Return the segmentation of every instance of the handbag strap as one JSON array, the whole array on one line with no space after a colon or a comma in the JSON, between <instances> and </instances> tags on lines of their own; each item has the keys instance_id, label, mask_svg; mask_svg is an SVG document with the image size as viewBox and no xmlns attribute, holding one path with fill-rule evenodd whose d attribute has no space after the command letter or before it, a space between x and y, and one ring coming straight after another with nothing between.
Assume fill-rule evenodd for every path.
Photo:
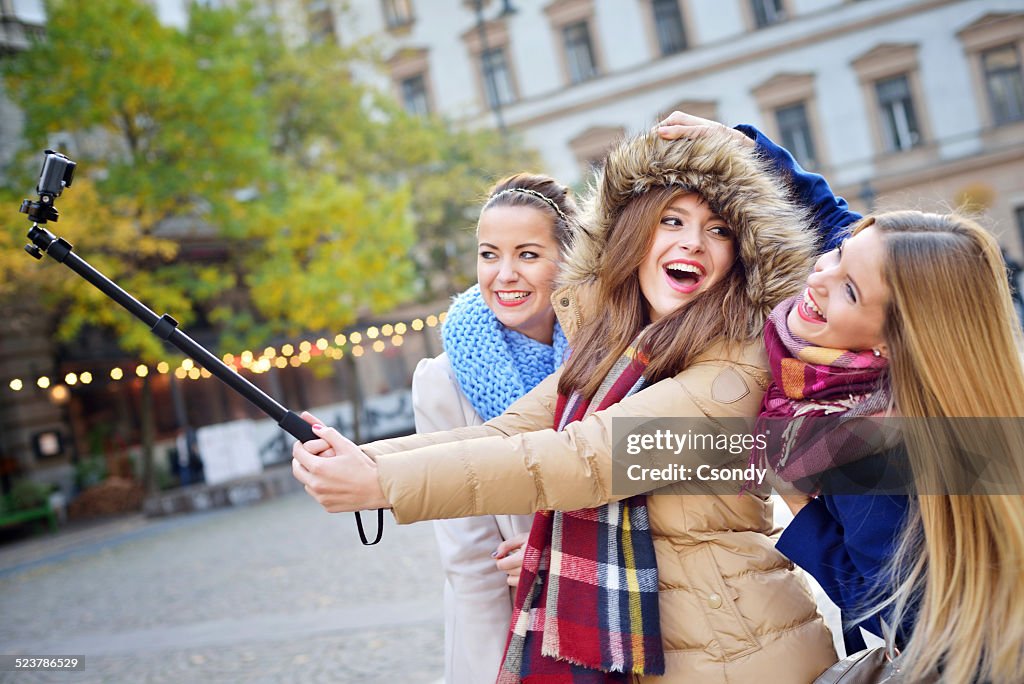
<instances>
[{"instance_id":1,"label":"handbag strap","mask_svg":"<svg viewBox=\"0 0 1024 684\"><path fill-rule=\"evenodd\" d=\"M890 660L884 646L861 650L840 660L816 678L813 684L875 684L885 681L888 677L887 671L890 664Z\"/></svg>"}]
</instances>

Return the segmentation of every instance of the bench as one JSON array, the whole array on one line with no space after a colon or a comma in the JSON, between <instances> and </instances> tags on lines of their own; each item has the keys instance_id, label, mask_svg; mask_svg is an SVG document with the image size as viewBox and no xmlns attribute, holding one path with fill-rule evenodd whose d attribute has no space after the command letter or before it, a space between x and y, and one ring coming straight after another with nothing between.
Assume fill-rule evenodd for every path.
<instances>
[{"instance_id":1,"label":"bench","mask_svg":"<svg viewBox=\"0 0 1024 684\"><path fill-rule=\"evenodd\" d=\"M12 510L12 503L9 496L5 494L0 501L0 528L25 522L41 520L45 519L51 532L57 532L57 522L56 515L48 503L33 508L18 510Z\"/></svg>"}]
</instances>

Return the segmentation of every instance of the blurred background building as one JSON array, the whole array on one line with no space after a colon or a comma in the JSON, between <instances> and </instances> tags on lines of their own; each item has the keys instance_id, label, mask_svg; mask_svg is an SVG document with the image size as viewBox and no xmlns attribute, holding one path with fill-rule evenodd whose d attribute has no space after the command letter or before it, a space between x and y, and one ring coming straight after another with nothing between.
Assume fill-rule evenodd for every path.
<instances>
[{"instance_id":1,"label":"blurred background building","mask_svg":"<svg viewBox=\"0 0 1024 684\"><path fill-rule=\"evenodd\" d=\"M305 2L308 35L350 40L370 35L382 38L394 94L410 112L437 112L471 126L494 126L521 136L542 154L549 173L578 184L616 138L644 129L675 109L735 125L752 122L793 152L803 166L821 173L858 209L880 206L938 208L967 204L986 213L1009 253L1024 257L1024 8L1018 0L429 0L352 0L348 15L332 14L330 0Z\"/></svg>"},{"instance_id":2,"label":"blurred background building","mask_svg":"<svg viewBox=\"0 0 1024 684\"><path fill-rule=\"evenodd\" d=\"M822 173L858 211L899 207L941 211L963 206L982 214L1012 259L1024 260L1024 9L1019 0L262 0L263 12L294 45L329 41L347 45L371 41L385 68L355 74L389 93L410 113L443 117L463 128L491 128L540 152L543 170L581 189L610 146L624 135L644 130L675 109L733 124L753 123L790 150L806 168ZM40 477L67 472L75 451L86 452L88 439L102 439L94 425L138 417L142 377L68 398L40 392L0 398L4 422L0 450ZM316 382L293 369L261 378L270 392L300 406L328 404L344 396L358 367L366 396L384 395L406 386L417 358L438 352L436 333L420 324L427 333L409 337L409 344L352 360L330 380ZM201 428L248 414L239 401L222 388L173 390L175 379L163 372L156 377L158 432L167 435L183 424ZM34 383L38 375L62 378L54 347L36 331L22 330L0 336L0 374ZM0 0L0 54L17 51L46 24L41 0ZM0 95L0 166L13 151L19 113ZM187 21L187 0L150 0L165 23L181 26ZM56 433L72 445L57 457L41 454L40 434ZM423 318L430 310L418 308L366 323L359 330ZM94 374L110 373L110 362L100 359ZM402 130L394 130L394 145L403 145ZM202 4L230 4L233 0L203 0Z\"/></svg>"}]
</instances>

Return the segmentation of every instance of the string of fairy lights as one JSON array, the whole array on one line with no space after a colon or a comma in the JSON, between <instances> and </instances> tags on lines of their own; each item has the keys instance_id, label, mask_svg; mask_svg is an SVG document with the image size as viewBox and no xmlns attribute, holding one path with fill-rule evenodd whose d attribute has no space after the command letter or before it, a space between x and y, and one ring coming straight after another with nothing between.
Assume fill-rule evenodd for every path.
<instances>
[{"instance_id":1,"label":"string of fairy lights","mask_svg":"<svg viewBox=\"0 0 1024 684\"><path fill-rule=\"evenodd\" d=\"M298 368L317 358L323 358L334 361L342 359L346 353L357 359L368 353L381 353L389 347L397 348L403 346L406 334L419 332L435 327L445 320L445 312L411 320L370 326L365 329L336 334L333 338L323 337L313 340L302 340L296 344L286 343L279 347L269 346L258 352L245 350L237 354L229 353L223 355L222 362L237 372L247 371L258 375L275 369ZM115 366L106 371L106 382L116 382L148 377L152 373L160 375L173 375L180 380L200 380L213 377L209 370L199 367L191 358L185 358L174 368L169 361L161 361L155 364L124 364ZM98 379L92 371L68 372L62 378L43 375L33 378L12 378L5 385L12 392L21 392L33 386L62 394L65 399L70 388L91 384Z\"/></svg>"}]
</instances>

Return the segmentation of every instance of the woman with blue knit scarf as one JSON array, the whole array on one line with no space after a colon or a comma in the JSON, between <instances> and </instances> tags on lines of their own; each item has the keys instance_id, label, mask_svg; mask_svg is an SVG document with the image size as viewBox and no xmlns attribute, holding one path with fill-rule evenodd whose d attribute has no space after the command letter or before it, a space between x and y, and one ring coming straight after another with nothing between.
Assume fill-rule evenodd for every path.
<instances>
[{"instance_id":1,"label":"woman with blue knit scarf","mask_svg":"<svg viewBox=\"0 0 1024 684\"><path fill-rule=\"evenodd\" d=\"M478 425L497 416L554 371L563 361L568 347L550 302L552 286L577 209L566 188L547 176L520 174L499 181L490 192L478 221L478 283L454 299L442 329L443 355L421 361L414 375L412 389L417 431L423 433ZM503 655L513 604L510 586L515 587L523 557L520 551L530 529L533 515L489 515L434 522L445 576L445 683L466 684L495 681Z\"/></svg>"}]
</instances>

